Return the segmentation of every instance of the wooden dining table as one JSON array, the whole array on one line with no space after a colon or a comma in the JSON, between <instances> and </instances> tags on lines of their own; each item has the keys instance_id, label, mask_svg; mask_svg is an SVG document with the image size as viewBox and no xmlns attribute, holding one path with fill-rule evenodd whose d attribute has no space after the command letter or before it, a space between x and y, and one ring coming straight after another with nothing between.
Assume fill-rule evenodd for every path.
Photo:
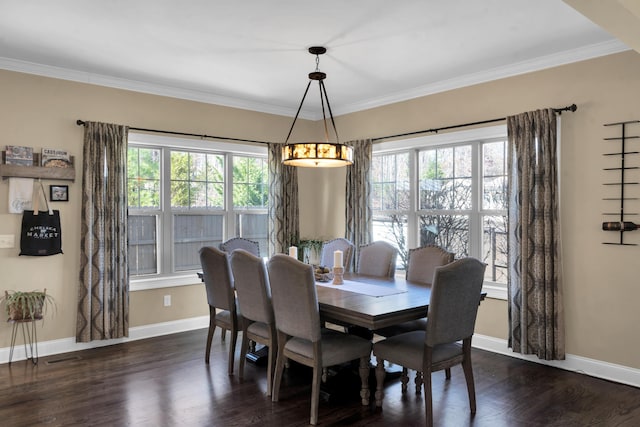
<instances>
[{"instance_id":1,"label":"wooden dining table","mask_svg":"<svg viewBox=\"0 0 640 427\"><path fill-rule=\"evenodd\" d=\"M385 327L426 317L431 295L431 284L411 282L399 277L391 278L383 278L360 275L353 273L346 273L344 277L345 282L353 286L354 282L372 286L388 288L392 292L397 292L389 295L375 296L346 290L344 285L334 285L330 282L324 286L316 285L320 313L324 320L359 326L373 331Z\"/></svg>"}]
</instances>

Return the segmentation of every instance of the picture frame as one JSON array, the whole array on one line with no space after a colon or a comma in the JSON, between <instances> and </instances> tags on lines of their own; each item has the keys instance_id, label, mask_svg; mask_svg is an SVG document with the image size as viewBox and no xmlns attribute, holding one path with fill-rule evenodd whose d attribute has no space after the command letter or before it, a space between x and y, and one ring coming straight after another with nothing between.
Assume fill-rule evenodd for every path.
<instances>
[{"instance_id":1,"label":"picture frame","mask_svg":"<svg viewBox=\"0 0 640 427\"><path fill-rule=\"evenodd\" d=\"M68 185L50 185L50 201L54 202L57 201L61 201L65 202L69 201Z\"/></svg>"}]
</instances>

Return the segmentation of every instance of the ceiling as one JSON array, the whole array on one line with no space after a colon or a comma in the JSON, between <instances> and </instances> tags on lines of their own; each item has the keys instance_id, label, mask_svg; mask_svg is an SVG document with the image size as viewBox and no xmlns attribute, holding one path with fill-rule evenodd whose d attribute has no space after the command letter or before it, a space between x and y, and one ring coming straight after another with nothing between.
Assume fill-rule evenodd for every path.
<instances>
[{"instance_id":1,"label":"ceiling","mask_svg":"<svg viewBox=\"0 0 640 427\"><path fill-rule=\"evenodd\" d=\"M327 74L326 85L334 116L527 72L626 50L633 46L618 34L607 32L567 4L594 3L598 0L480 0L401 0L325 0L321 3L297 0L193 0L181 2L173 0L122 0L100 1L72 0L0 0L0 68L289 116L294 116L308 81L307 74L315 70L315 57L307 52L308 46L324 45L328 52L320 57L319 69ZM301 117L318 118L320 105L316 87L304 103ZM634 0L616 0L606 3L625 13Z\"/></svg>"}]
</instances>

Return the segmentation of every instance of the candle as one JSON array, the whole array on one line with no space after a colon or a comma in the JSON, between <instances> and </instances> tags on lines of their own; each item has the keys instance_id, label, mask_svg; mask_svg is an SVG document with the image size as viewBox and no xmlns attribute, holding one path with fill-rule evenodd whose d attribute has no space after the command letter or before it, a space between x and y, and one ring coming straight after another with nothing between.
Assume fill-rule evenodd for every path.
<instances>
[{"instance_id":1,"label":"candle","mask_svg":"<svg viewBox=\"0 0 640 427\"><path fill-rule=\"evenodd\" d=\"M343 266L343 252L339 250L335 250L337 251L334 251L334 269L335 267L342 268Z\"/></svg>"},{"instance_id":2,"label":"candle","mask_svg":"<svg viewBox=\"0 0 640 427\"><path fill-rule=\"evenodd\" d=\"M290 248L289 246L289 256L293 257L293 258L297 259L298 257L297 249L299 249L295 246L291 246Z\"/></svg>"}]
</instances>

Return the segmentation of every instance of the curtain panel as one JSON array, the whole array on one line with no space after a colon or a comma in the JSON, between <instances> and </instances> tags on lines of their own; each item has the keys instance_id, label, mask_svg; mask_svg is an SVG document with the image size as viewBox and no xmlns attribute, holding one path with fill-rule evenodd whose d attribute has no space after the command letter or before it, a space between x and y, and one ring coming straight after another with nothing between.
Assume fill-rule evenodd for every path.
<instances>
[{"instance_id":1,"label":"curtain panel","mask_svg":"<svg viewBox=\"0 0 640 427\"><path fill-rule=\"evenodd\" d=\"M553 109L545 109L507 117L508 138L509 142L508 168L510 172L508 188L509 206L509 279L508 287L509 347L522 354L534 354L545 360L559 360L565 358L564 327L564 317L562 301L560 247L557 127L556 114Z\"/></svg>"},{"instance_id":2,"label":"curtain panel","mask_svg":"<svg viewBox=\"0 0 640 427\"><path fill-rule=\"evenodd\" d=\"M129 322L129 291L127 237L127 149L128 127L119 125L93 122L86 122L84 131L82 200L81 213L81 248L79 296L76 330L76 341L81 342L118 338L128 336Z\"/></svg>"},{"instance_id":3,"label":"curtain panel","mask_svg":"<svg viewBox=\"0 0 640 427\"><path fill-rule=\"evenodd\" d=\"M345 238L351 241L355 247L355 252L352 258L352 263L356 264L359 254L359 247L372 241L372 211L370 203L371 184L370 183L370 174L372 158L372 141L368 139L348 142L347 144L353 147L354 153L354 165L347 166L346 177L346 184L345 219L346 223L345 234ZM356 271L355 266L352 264L352 271Z\"/></svg>"},{"instance_id":4,"label":"curtain panel","mask_svg":"<svg viewBox=\"0 0 640 427\"><path fill-rule=\"evenodd\" d=\"M269 192L269 207L268 211L269 225L269 254L285 253L288 247L297 244L299 237L298 176L295 167L282 164L282 144L276 143L268 143Z\"/></svg>"}]
</instances>

